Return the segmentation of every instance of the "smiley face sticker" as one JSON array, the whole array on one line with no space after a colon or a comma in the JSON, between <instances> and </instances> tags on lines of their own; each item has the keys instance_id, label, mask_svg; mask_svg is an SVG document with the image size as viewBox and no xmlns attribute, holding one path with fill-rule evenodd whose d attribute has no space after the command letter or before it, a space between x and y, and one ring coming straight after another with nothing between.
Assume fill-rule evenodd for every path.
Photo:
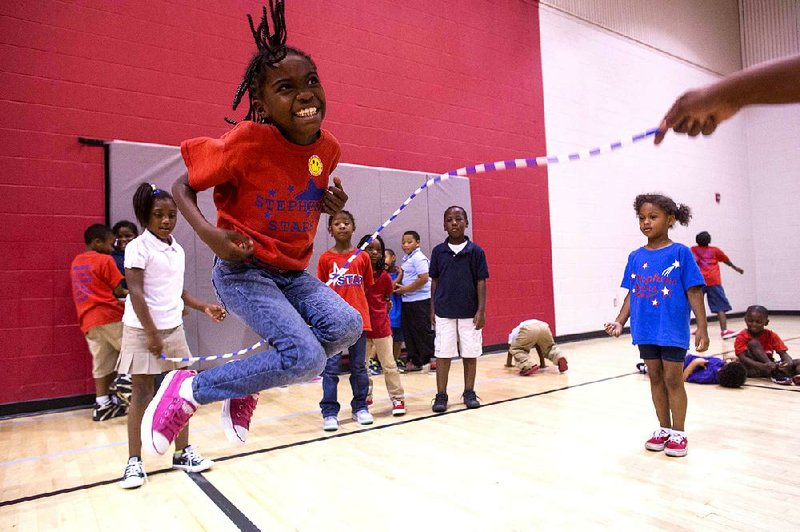
<instances>
[{"instance_id":1,"label":"smiley face sticker","mask_svg":"<svg viewBox=\"0 0 800 532\"><path fill-rule=\"evenodd\" d=\"M323 164L320 158L316 155L312 155L308 161L308 169L311 175L316 177L322 174L323 168Z\"/></svg>"}]
</instances>

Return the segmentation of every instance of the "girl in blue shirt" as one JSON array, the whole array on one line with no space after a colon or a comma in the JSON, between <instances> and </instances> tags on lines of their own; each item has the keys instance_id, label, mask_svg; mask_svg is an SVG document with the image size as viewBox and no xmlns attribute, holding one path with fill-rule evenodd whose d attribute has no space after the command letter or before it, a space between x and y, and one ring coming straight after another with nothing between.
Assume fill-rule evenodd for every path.
<instances>
[{"instance_id":1,"label":"girl in blue shirt","mask_svg":"<svg viewBox=\"0 0 800 532\"><path fill-rule=\"evenodd\" d=\"M646 450L663 451L669 456L685 456L688 451L688 442L684 430L687 402L682 372L690 337L690 310L695 313L697 324L695 347L700 352L707 350L709 343L702 289L704 280L689 248L669 240L668 231L676 221L687 226L692 215L687 205L677 205L671 198L658 194L646 194L635 197L634 208L638 217L640 230L647 238L647 245L630 252L621 287L628 289L621 311L614 322L604 324L608 335L618 337L630 316L632 343L638 346L641 358L645 360L650 378L652 398L660 426L645 444Z\"/></svg>"}]
</instances>

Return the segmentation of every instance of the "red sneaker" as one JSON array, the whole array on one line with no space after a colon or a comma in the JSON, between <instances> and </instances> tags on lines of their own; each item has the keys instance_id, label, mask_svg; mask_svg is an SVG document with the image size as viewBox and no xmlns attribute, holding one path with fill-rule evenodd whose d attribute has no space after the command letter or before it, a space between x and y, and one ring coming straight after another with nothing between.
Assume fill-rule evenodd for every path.
<instances>
[{"instance_id":1,"label":"red sneaker","mask_svg":"<svg viewBox=\"0 0 800 532\"><path fill-rule=\"evenodd\" d=\"M520 370L519 375L525 377L530 376L536 373L540 370L540 366L537 364L528 368Z\"/></svg>"},{"instance_id":2,"label":"red sneaker","mask_svg":"<svg viewBox=\"0 0 800 532\"><path fill-rule=\"evenodd\" d=\"M562 358L559 358L557 363L558 367L560 373L565 373L568 369L568 363L566 358L564 357L560 357Z\"/></svg>"},{"instance_id":3,"label":"red sneaker","mask_svg":"<svg viewBox=\"0 0 800 532\"><path fill-rule=\"evenodd\" d=\"M677 433L673 433L670 437L666 444L664 451L667 456L676 457L684 457L688 452L688 441L685 435Z\"/></svg>"},{"instance_id":4,"label":"red sneaker","mask_svg":"<svg viewBox=\"0 0 800 532\"><path fill-rule=\"evenodd\" d=\"M394 399L392 402L392 416L403 416L406 412L405 405L403 400Z\"/></svg>"},{"instance_id":5,"label":"red sneaker","mask_svg":"<svg viewBox=\"0 0 800 532\"><path fill-rule=\"evenodd\" d=\"M721 331L721 336L722 340L735 339L739 332L727 329L723 331Z\"/></svg>"},{"instance_id":6,"label":"red sneaker","mask_svg":"<svg viewBox=\"0 0 800 532\"><path fill-rule=\"evenodd\" d=\"M645 449L652 451L663 451L671 435L671 431L668 429L660 428L653 432L652 436L645 444Z\"/></svg>"},{"instance_id":7,"label":"red sneaker","mask_svg":"<svg viewBox=\"0 0 800 532\"><path fill-rule=\"evenodd\" d=\"M259 395L258 392L254 394L232 399L227 399L223 401L221 418L223 429L228 440L233 443L240 444L244 443L249 431L249 427L253 413L256 407Z\"/></svg>"}]
</instances>

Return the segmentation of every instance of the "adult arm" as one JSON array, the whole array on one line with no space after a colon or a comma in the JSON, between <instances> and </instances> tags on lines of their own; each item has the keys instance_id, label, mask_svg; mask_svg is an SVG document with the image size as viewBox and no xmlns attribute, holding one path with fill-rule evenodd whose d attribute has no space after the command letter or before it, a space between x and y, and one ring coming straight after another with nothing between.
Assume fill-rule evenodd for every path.
<instances>
[{"instance_id":1,"label":"adult arm","mask_svg":"<svg viewBox=\"0 0 800 532\"><path fill-rule=\"evenodd\" d=\"M734 115L743 107L755 104L779 104L800 102L800 55L760 64L725 77L716 82L701 88L688 91L677 99L661 121L654 143L659 145L670 128L677 133L685 133L691 136L712 134L719 124Z\"/></svg>"},{"instance_id":2,"label":"adult arm","mask_svg":"<svg viewBox=\"0 0 800 532\"><path fill-rule=\"evenodd\" d=\"M172 194L181 213L202 241L219 257L224 260L242 262L252 257L254 246L252 240L248 237L237 232L218 228L206 220L197 204L197 192L190 186L187 173L183 173L174 183L172 187Z\"/></svg>"},{"instance_id":3,"label":"adult arm","mask_svg":"<svg viewBox=\"0 0 800 532\"><path fill-rule=\"evenodd\" d=\"M691 308L695 315L697 324L697 329L695 337L695 346L698 352L702 352L707 350L709 346L709 340L707 326L707 319L705 311L705 306L703 293L700 286L692 286L687 291L687 296Z\"/></svg>"}]
</instances>

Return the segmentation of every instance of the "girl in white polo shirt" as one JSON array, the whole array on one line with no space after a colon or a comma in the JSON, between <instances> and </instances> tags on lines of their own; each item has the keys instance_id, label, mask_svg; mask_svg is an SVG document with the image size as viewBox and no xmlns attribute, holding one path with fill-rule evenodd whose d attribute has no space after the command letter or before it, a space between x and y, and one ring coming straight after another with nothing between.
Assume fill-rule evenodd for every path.
<instances>
[{"instance_id":1,"label":"girl in white polo shirt","mask_svg":"<svg viewBox=\"0 0 800 532\"><path fill-rule=\"evenodd\" d=\"M123 337L117 372L132 374L132 395L128 420L129 460L120 484L124 488L136 488L144 484L145 474L141 456L141 423L146 407L154 395L156 375L186 365L166 361L160 358L162 352L171 357L191 357L185 337L182 318L184 306L202 311L217 323L224 319L225 311L220 305L203 303L184 290L185 254L172 235L177 219L177 207L171 195L151 184L143 183L137 189L133 198L133 208L139 223L145 228L144 233L126 245L124 262L126 278L130 293L126 300L123 318ZM173 467L191 472L203 471L212 466L214 462L204 458L188 444L188 425L176 439L176 451L173 457Z\"/></svg>"}]
</instances>

